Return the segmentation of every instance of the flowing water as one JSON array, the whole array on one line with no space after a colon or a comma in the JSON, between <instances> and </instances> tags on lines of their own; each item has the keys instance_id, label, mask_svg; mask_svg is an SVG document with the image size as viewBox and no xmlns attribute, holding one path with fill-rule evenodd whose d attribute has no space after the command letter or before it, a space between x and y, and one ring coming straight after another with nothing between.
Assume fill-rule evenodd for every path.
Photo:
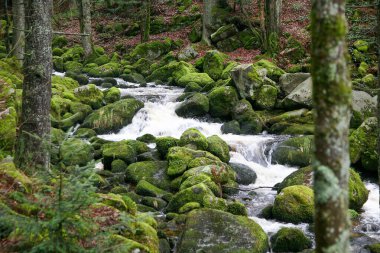
<instances>
[{"instance_id":1,"label":"flowing water","mask_svg":"<svg viewBox=\"0 0 380 253\"><path fill-rule=\"evenodd\" d=\"M264 219L258 217L263 208L269 204L272 204L276 195L276 191L266 187L272 187L298 168L275 164L271 164L271 150L279 143L288 138L288 136L270 135L264 133L259 135L244 135L222 134L221 129L221 123L214 123L195 119L183 118L176 115L175 110L179 104L175 99L184 92L181 88L150 83L145 87L140 87L140 85L126 82L121 79L116 79L119 85L127 88L120 88L122 96L132 96L144 102L145 106L134 117L132 123L122 129L116 133L99 136L108 140L117 141L127 139L134 139L145 134L151 134L157 137L162 136L170 136L179 138L184 131L189 128L196 128L202 132L205 136L218 135L227 142L231 149L231 162L245 164L257 173L257 178L256 183L248 186L240 186L245 189L235 196L246 204L251 218L261 225L264 230L270 235L276 232L282 227L298 227L311 237L313 236L308 224L288 224ZM360 233L365 234L369 241L372 239L380 240L380 233L379 188L377 184L365 180L366 186L370 191L369 198L363 208L364 213L361 213L359 225L355 225L354 231Z\"/></svg>"}]
</instances>

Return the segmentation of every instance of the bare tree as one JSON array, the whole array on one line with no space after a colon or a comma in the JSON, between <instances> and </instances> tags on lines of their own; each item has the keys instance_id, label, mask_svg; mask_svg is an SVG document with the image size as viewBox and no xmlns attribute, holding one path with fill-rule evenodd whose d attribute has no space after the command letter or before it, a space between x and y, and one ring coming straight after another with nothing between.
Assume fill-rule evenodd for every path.
<instances>
[{"instance_id":1,"label":"bare tree","mask_svg":"<svg viewBox=\"0 0 380 253\"><path fill-rule=\"evenodd\" d=\"M24 0L14 0L13 3L12 7L13 17L13 54L22 64L24 56L25 38L25 15Z\"/></svg>"},{"instance_id":2,"label":"bare tree","mask_svg":"<svg viewBox=\"0 0 380 253\"><path fill-rule=\"evenodd\" d=\"M351 114L351 82L347 62L348 56L346 42L347 25L345 15L345 0L313 0L311 16L312 20L312 67L313 89L313 99L315 107L315 153L314 176L315 208L315 219L316 253L349 253L350 221L348 215L348 184L350 160L349 155L349 125Z\"/></svg>"},{"instance_id":3,"label":"bare tree","mask_svg":"<svg viewBox=\"0 0 380 253\"><path fill-rule=\"evenodd\" d=\"M50 118L51 88L52 62L52 51L51 47L52 33L51 23L53 0L25 0L26 18L26 27L29 32L26 37L26 41L24 67L24 76L22 102L22 109L15 155L15 162L18 167L23 170L30 173L38 169L45 169L49 168L50 160L50 131L51 127Z\"/></svg>"},{"instance_id":4,"label":"bare tree","mask_svg":"<svg viewBox=\"0 0 380 253\"><path fill-rule=\"evenodd\" d=\"M91 4L90 0L77 0L77 4L79 12L80 26L82 45L84 49L85 57L87 57L92 54L93 50L92 46L92 42L91 35L92 35L91 28Z\"/></svg>"}]
</instances>

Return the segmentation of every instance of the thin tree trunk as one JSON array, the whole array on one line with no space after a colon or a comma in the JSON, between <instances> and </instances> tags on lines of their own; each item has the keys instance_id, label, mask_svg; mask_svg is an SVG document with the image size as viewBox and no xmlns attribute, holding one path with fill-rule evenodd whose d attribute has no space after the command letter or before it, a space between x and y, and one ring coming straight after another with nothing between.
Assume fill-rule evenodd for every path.
<instances>
[{"instance_id":1,"label":"thin tree trunk","mask_svg":"<svg viewBox=\"0 0 380 253\"><path fill-rule=\"evenodd\" d=\"M143 29L141 32L141 42L145 42L149 41L150 32L151 14L151 0L145 0L144 3L143 10L144 14L142 16L142 24L141 28Z\"/></svg>"},{"instance_id":2,"label":"thin tree trunk","mask_svg":"<svg viewBox=\"0 0 380 253\"><path fill-rule=\"evenodd\" d=\"M5 17L6 22L5 31L5 45L7 53L11 52L10 51L10 41L9 34L10 20L8 10L8 0L6 0L4 1Z\"/></svg>"},{"instance_id":3,"label":"thin tree trunk","mask_svg":"<svg viewBox=\"0 0 380 253\"><path fill-rule=\"evenodd\" d=\"M31 30L26 37L25 57L24 66L24 76L22 104L21 120L16 147L15 160L16 165L21 169L29 173L34 172L39 169L45 169L49 168L50 160L50 127L51 129L50 116L51 88L52 62L52 52L51 48L52 32L51 24L52 10L52 0L25 0L26 18L26 22L27 30Z\"/></svg>"},{"instance_id":4,"label":"thin tree trunk","mask_svg":"<svg viewBox=\"0 0 380 253\"><path fill-rule=\"evenodd\" d=\"M348 54L345 39L346 39L347 25L345 15L345 0L312 0L312 61L313 99L316 113L315 122L315 152L314 175L315 209L315 219L316 253L349 253L350 221L348 217L348 184L350 160L349 155L349 125L351 114L351 83L349 71L347 64Z\"/></svg>"},{"instance_id":5,"label":"thin tree trunk","mask_svg":"<svg viewBox=\"0 0 380 253\"><path fill-rule=\"evenodd\" d=\"M277 53L279 49L279 45L280 23L280 17L282 5L282 1L280 0L264 0L265 24L265 46L266 50L270 53Z\"/></svg>"},{"instance_id":6,"label":"thin tree trunk","mask_svg":"<svg viewBox=\"0 0 380 253\"><path fill-rule=\"evenodd\" d=\"M210 36L212 32L213 20L214 20L213 15L213 9L217 7L218 1L216 0L205 0L204 3L203 21L202 34L202 41L204 41L207 45L211 46L211 43Z\"/></svg>"},{"instance_id":7,"label":"thin tree trunk","mask_svg":"<svg viewBox=\"0 0 380 253\"><path fill-rule=\"evenodd\" d=\"M24 56L25 38L25 15L24 0L14 0L12 5L13 11L13 27L14 25L13 34L13 54L22 64Z\"/></svg>"},{"instance_id":8,"label":"thin tree trunk","mask_svg":"<svg viewBox=\"0 0 380 253\"><path fill-rule=\"evenodd\" d=\"M378 61L378 71L377 75L378 89L377 111L378 129L378 155L380 152L380 0L378 0L377 3L377 41ZM378 167L378 172L379 186L380 184L380 155L379 156ZM379 189L379 196L380 194L380 187ZM379 200L379 207L380 205L380 198Z\"/></svg>"},{"instance_id":9,"label":"thin tree trunk","mask_svg":"<svg viewBox=\"0 0 380 253\"><path fill-rule=\"evenodd\" d=\"M91 32L91 4L90 0L77 0L77 4L79 11L80 26L80 30L82 34L88 34L88 36L83 36L81 37L82 45L84 49L85 57L87 57L91 55L93 51L92 45Z\"/></svg>"}]
</instances>

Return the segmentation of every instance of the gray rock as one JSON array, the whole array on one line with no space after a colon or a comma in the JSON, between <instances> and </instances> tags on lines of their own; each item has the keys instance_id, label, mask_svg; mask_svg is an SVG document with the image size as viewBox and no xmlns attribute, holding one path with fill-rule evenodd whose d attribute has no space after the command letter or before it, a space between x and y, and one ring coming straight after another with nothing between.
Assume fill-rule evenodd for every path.
<instances>
[{"instance_id":1,"label":"gray rock","mask_svg":"<svg viewBox=\"0 0 380 253\"><path fill-rule=\"evenodd\" d=\"M176 110L176 114L183 117L188 117L203 116L208 113L209 109L209 102L208 97L200 93L195 93L194 95L182 102Z\"/></svg>"},{"instance_id":2,"label":"gray rock","mask_svg":"<svg viewBox=\"0 0 380 253\"><path fill-rule=\"evenodd\" d=\"M178 60L183 61L184 61L196 58L198 56L198 52L193 48L194 47L190 45L188 46L179 52L178 56Z\"/></svg>"},{"instance_id":3,"label":"gray rock","mask_svg":"<svg viewBox=\"0 0 380 253\"><path fill-rule=\"evenodd\" d=\"M257 71L253 66L252 64L241 64L243 65L239 65L232 69L231 74L234 84L241 98L249 98L253 96L254 95L254 91L262 86L264 81L263 79L266 77L267 71L266 69L261 69ZM254 73L257 74L258 79L252 79L252 74L250 73Z\"/></svg>"},{"instance_id":4,"label":"gray rock","mask_svg":"<svg viewBox=\"0 0 380 253\"><path fill-rule=\"evenodd\" d=\"M377 96L373 97L367 93L363 91L352 90L352 105L353 115L351 121L351 126L354 127L358 127L366 118L374 116L376 111L377 103Z\"/></svg>"},{"instance_id":5,"label":"gray rock","mask_svg":"<svg viewBox=\"0 0 380 253\"><path fill-rule=\"evenodd\" d=\"M238 33L238 29L232 24L224 26L223 26L218 29L215 33L211 34L211 40L213 43L217 43L218 42L234 35Z\"/></svg>"},{"instance_id":6,"label":"gray rock","mask_svg":"<svg viewBox=\"0 0 380 253\"><path fill-rule=\"evenodd\" d=\"M310 77L310 73L288 73L281 76L279 81L279 85L281 89L284 93L285 95L289 95L299 84L303 82Z\"/></svg>"},{"instance_id":7,"label":"gray rock","mask_svg":"<svg viewBox=\"0 0 380 253\"><path fill-rule=\"evenodd\" d=\"M236 178L237 183L245 185L247 185L255 183L257 176L256 172L252 170L249 166L243 164L237 163L230 163L231 168L235 171L237 175L237 180Z\"/></svg>"},{"instance_id":8,"label":"gray rock","mask_svg":"<svg viewBox=\"0 0 380 253\"><path fill-rule=\"evenodd\" d=\"M303 82L298 85L289 95L284 98L282 102L282 106L286 109L306 108L310 108L312 105L312 78L310 77Z\"/></svg>"}]
</instances>

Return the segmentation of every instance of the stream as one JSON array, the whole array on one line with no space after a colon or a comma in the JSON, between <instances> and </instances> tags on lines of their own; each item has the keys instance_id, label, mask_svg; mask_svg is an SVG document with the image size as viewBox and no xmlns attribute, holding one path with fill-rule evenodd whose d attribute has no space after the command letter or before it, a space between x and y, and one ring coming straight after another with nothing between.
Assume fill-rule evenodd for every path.
<instances>
[{"instance_id":1,"label":"stream","mask_svg":"<svg viewBox=\"0 0 380 253\"><path fill-rule=\"evenodd\" d=\"M145 87L116 78L119 85L126 88L120 88L122 96L132 96L144 102L145 106L134 117L132 123L115 133L98 136L107 140L116 141L127 139L135 139L145 134L151 134L157 137L164 136L180 137L183 132L189 128L197 128L206 136L217 135L226 141L231 148L231 162L245 164L257 173L257 179L255 184L240 187L245 189L233 197L241 200L247 206L250 218L254 220L270 235L276 232L282 227L297 227L303 230L309 237L313 237L312 229L306 224L289 224L278 222L274 220L268 220L258 217L262 209L273 202L277 192L269 188L256 189L260 187L272 187L298 168L277 164L271 164L271 150L279 143L285 140L290 136L272 135L264 133L257 135L244 135L222 134L221 129L221 123L214 123L204 120L178 117L174 111L179 104L175 99L183 93L183 89L171 86L157 85L150 83ZM369 179L364 179L365 185L370 192L368 200L364 206L358 223L354 223L353 231L361 235L358 240L352 239L352 252L367 252L360 250L360 246L373 240L380 240L379 186ZM249 189L255 189L254 191L245 191Z\"/></svg>"}]
</instances>

